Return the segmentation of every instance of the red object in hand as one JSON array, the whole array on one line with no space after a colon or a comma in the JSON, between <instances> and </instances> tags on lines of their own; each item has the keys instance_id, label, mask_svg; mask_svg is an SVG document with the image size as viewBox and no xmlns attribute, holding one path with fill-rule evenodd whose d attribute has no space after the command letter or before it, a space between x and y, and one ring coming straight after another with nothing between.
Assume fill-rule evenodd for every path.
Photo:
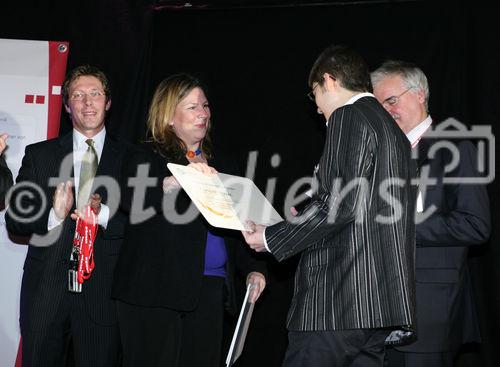
<instances>
[{"instance_id":1,"label":"red object in hand","mask_svg":"<svg viewBox=\"0 0 500 367\"><path fill-rule=\"evenodd\" d=\"M75 235L73 245L79 249L78 270L78 283L83 284L84 281L90 278L92 272L95 267L93 249L94 251L94 243L97 232L97 217L94 211L87 205L84 210L84 218L79 218L77 219Z\"/></svg>"}]
</instances>

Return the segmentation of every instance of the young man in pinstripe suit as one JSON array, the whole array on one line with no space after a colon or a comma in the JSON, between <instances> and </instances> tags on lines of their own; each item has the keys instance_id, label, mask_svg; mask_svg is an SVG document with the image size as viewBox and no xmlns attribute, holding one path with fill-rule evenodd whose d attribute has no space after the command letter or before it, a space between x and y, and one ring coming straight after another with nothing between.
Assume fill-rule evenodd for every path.
<instances>
[{"instance_id":1,"label":"young man in pinstripe suit","mask_svg":"<svg viewBox=\"0 0 500 367\"><path fill-rule=\"evenodd\" d=\"M292 219L267 227L251 223L255 231L243 233L248 244L256 251L268 251L280 261L301 252L301 257L296 273L294 294L288 316L289 344L283 365L287 367L310 366L353 366L366 367L383 365L386 337L395 329L404 329L411 332L415 324L415 279L414 270L415 235L414 212L416 191L411 185L411 179L416 177L416 165L411 159L410 144L395 122L373 96L368 67L360 55L351 49L343 46L331 46L324 50L314 64L309 76L309 84L320 114L325 116L327 123L326 141L315 177L316 182L310 203Z\"/></svg>"}]
</instances>

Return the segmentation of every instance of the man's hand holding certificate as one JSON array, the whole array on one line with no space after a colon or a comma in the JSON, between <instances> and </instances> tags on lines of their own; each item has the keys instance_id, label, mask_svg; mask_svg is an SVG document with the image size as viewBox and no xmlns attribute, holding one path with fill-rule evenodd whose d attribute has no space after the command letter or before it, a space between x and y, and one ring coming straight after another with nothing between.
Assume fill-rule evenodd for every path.
<instances>
[{"instance_id":1,"label":"man's hand holding certificate","mask_svg":"<svg viewBox=\"0 0 500 367\"><path fill-rule=\"evenodd\" d=\"M216 227L247 231L253 230L247 221L269 225L276 223L283 220L265 197L252 181L248 178L220 173L208 174L190 167L169 163L167 166L173 175L209 223Z\"/></svg>"},{"instance_id":2,"label":"man's hand holding certificate","mask_svg":"<svg viewBox=\"0 0 500 367\"><path fill-rule=\"evenodd\" d=\"M247 221L247 225L250 231L241 231L247 243L254 251L258 252L262 252L267 251L267 249L264 244L264 231L266 226L262 225L258 225L251 221Z\"/></svg>"}]
</instances>

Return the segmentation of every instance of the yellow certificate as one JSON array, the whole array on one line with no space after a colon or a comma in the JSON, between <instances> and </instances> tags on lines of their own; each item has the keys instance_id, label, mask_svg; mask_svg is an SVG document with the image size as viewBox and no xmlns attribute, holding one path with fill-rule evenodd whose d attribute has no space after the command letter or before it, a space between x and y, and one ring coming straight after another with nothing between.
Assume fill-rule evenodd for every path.
<instances>
[{"instance_id":1,"label":"yellow certificate","mask_svg":"<svg viewBox=\"0 0 500 367\"><path fill-rule=\"evenodd\" d=\"M168 168L191 199L201 213L210 224L217 227L239 230L249 230L246 224L247 220L268 226L283 220L266 198L250 179L243 177L220 173L207 175L189 167L171 163L167 163Z\"/></svg>"}]
</instances>

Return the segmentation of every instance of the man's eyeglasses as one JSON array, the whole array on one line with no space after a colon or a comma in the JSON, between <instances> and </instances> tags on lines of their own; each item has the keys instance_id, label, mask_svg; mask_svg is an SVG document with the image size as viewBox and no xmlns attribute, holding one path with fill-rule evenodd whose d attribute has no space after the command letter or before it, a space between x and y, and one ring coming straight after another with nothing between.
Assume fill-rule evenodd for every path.
<instances>
[{"instance_id":1,"label":"man's eyeglasses","mask_svg":"<svg viewBox=\"0 0 500 367\"><path fill-rule=\"evenodd\" d=\"M307 97L312 101L315 102L315 96L314 92L315 88L320 84L316 84L312 89L311 91L307 93Z\"/></svg>"},{"instance_id":2,"label":"man's eyeglasses","mask_svg":"<svg viewBox=\"0 0 500 367\"><path fill-rule=\"evenodd\" d=\"M311 101L315 102L315 96L314 92L315 88L320 84L318 83L316 83L316 84L308 94L307 92L307 96ZM328 75L326 75L334 81L336 81L336 78L329 74ZM324 79L325 81L327 80L325 79Z\"/></svg>"},{"instance_id":3,"label":"man's eyeglasses","mask_svg":"<svg viewBox=\"0 0 500 367\"><path fill-rule=\"evenodd\" d=\"M393 96L386 98L383 102L382 100L382 105L387 106L385 107L397 105L399 101L402 96L410 90L414 88L412 87L410 87L403 92L397 96Z\"/></svg>"},{"instance_id":4,"label":"man's eyeglasses","mask_svg":"<svg viewBox=\"0 0 500 367\"><path fill-rule=\"evenodd\" d=\"M101 97L105 95L105 93L100 91L94 90L88 93L80 92L76 92L71 95L71 100L80 101L81 101L87 96L91 99L96 99Z\"/></svg>"}]
</instances>

